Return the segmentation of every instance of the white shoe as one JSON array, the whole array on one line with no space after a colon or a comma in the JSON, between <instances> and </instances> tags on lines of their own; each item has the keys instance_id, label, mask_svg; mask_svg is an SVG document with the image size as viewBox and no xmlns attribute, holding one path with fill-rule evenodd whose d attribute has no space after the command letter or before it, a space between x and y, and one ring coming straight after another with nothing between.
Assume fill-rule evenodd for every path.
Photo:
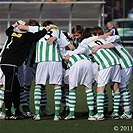
<instances>
[{"instance_id":1,"label":"white shoe","mask_svg":"<svg viewBox=\"0 0 133 133\"><path fill-rule=\"evenodd\" d=\"M38 114L36 115L34 115L33 120L39 121L40 119L40 115Z\"/></svg>"},{"instance_id":2,"label":"white shoe","mask_svg":"<svg viewBox=\"0 0 133 133\"><path fill-rule=\"evenodd\" d=\"M105 119L103 114L101 115L95 114L97 115L92 116L96 119L94 120L104 120Z\"/></svg>"},{"instance_id":3,"label":"white shoe","mask_svg":"<svg viewBox=\"0 0 133 133\"><path fill-rule=\"evenodd\" d=\"M95 116L90 116L89 115L88 120L96 120Z\"/></svg>"},{"instance_id":4,"label":"white shoe","mask_svg":"<svg viewBox=\"0 0 133 133\"><path fill-rule=\"evenodd\" d=\"M57 121L62 120L62 117L60 116L55 115L54 117L54 121Z\"/></svg>"},{"instance_id":5,"label":"white shoe","mask_svg":"<svg viewBox=\"0 0 133 133\"><path fill-rule=\"evenodd\" d=\"M0 119L5 119L5 114L2 112L0 112Z\"/></svg>"},{"instance_id":6,"label":"white shoe","mask_svg":"<svg viewBox=\"0 0 133 133\"><path fill-rule=\"evenodd\" d=\"M31 112L24 112L22 113L25 118L30 118L34 117L34 114Z\"/></svg>"},{"instance_id":7,"label":"white shoe","mask_svg":"<svg viewBox=\"0 0 133 133\"><path fill-rule=\"evenodd\" d=\"M123 113L120 117L120 119L131 119L132 117L132 115L129 115L125 113Z\"/></svg>"},{"instance_id":8,"label":"white shoe","mask_svg":"<svg viewBox=\"0 0 133 133\"><path fill-rule=\"evenodd\" d=\"M70 116L70 113L66 118L65 116L65 120L74 120L75 118L75 116Z\"/></svg>"},{"instance_id":9,"label":"white shoe","mask_svg":"<svg viewBox=\"0 0 133 133\"><path fill-rule=\"evenodd\" d=\"M111 116L112 119L116 119L116 120L120 118L119 114L117 113L113 114Z\"/></svg>"}]
</instances>

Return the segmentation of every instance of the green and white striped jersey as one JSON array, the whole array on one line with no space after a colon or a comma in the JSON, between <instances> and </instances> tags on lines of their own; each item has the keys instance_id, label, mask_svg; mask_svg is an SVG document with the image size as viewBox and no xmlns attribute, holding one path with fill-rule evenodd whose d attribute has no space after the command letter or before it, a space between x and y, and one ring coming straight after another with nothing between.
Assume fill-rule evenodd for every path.
<instances>
[{"instance_id":1,"label":"green and white striped jersey","mask_svg":"<svg viewBox=\"0 0 133 133\"><path fill-rule=\"evenodd\" d=\"M113 43L115 47L112 49L111 49L117 56L119 60L121 67L122 68L128 68L132 66L133 66L133 59L129 52L127 51L123 45L121 45L120 41L121 41L119 36L111 36L107 38L108 43L113 42ZM118 42L120 43L117 43Z\"/></svg>"},{"instance_id":2,"label":"green and white striped jersey","mask_svg":"<svg viewBox=\"0 0 133 133\"><path fill-rule=\"evenodd\" d=\"M114 65L116 65L120 64L116 55L109 49L100 49L95 53L97 54L92 54L92 56L94 59L98 64L100 68L101 69L105 69ZM100 43L101 44L105 44L105 40L101 39L97 39L99 40L96 40L92 42L88 43L88 47L91 51L92 49L92 47L99 44Z\"/></svg>"},{"instance_id":3,"label":"green and white striped jersey","mask_svg":"<svg viewBox=\"0 0 133 133\"><path fill-rule=\"evenodd\" d=\"M111 49L115 52L114 53L118 54L117 55L122 69L123 68L128 68L132 66L133 66L133 61L132 57L128 51L122 46L117 43L115 43L115 48Z\"/></svg>"},{"instance_id":4,"label":"green and white striped jersey","mask_svg":"<svg viewBox=\"0 0 133 133\"><path fill-rule=\"evenodd\" d=\"M55 61L60 62L62 60L59 52L58 44L54 42L52 45L48 44L48 42L43 38L42 37L39 41L38 43L37 41L36 48L36 63L38 63L44 61Z\"/></svg>"},{"instance_id":5,"label":"green and white striped jersey","mask_svg":"<svg viewBox=\"0 0 133 133\"><path fill-rule=\"evenodd\" d=\"M98 39L94 36L95 37L91 37L87 39L84 39L81 43L79 48L76 48L78 49L74 52L78 53L77 51L81 51L79 53L82 53L88 55L89 53L90 55L91 53L94 61L96 61L99 66L100 70L105 69L114 65L120 64L116 55L109 49L99 49L96 54L93 54L92 53L91 50L92 52L92 47L96 45L105 44L106 44L105 40L103 39ZM89 52L88 50L89 48Z\"/></svg>"},{"instance_id":6,"label":"green and white striped jersey","mask_svg":"<svg viewBox=\"0 0 133 133\"><path fill-rule=\"evenodd\" d=\"M48 44L47 39L46 41L45 36L38 41L36 45L36 58L35 62L37 63L45 61L48 62L53 61L57 62L61 62L62 60L60 52L60 48L58 47L64 47L65 49L65 45L66 47L69 43L70 45L70 40L69 42L65 35L61 32L61 30L55 28L50 30L51 31L51 35L58 38L57 41L54 41L53 44ZM29 31L30 31L34 32L38 30L36 26L29 26Z\"/></svg>"},{"instance_id":7,"label":"green and white striped jersey","mask_svg":"<svg viewBox=\"0 0 133 133\"><path fill-rule=\"evenodd\" d=\"M78 61L83 60L90 60L86 55L82 54L76 54L78 55L74 54L72 55L71 55L68 62L66 62L66 63L68 67L69 68ZM70 53L66 53L66 55L68 54ZM70 52L71 52L71 51L70 50Z\"/></svg>"}]
</instances>

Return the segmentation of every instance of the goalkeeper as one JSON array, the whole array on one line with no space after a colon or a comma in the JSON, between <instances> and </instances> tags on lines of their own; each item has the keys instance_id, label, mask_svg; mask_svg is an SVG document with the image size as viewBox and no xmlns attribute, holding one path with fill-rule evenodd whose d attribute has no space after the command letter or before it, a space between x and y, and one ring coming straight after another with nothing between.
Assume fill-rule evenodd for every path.
<instances>
[{"instance_id":1,"label":"goalkeeper","mask_svg":"<svg viewBox=\"0 0 133 133\"><path fill-rule=\"evenodd\" d=\"M21 21L19 21L15 23L6 30L6 34L8 37L8 39L5 45L5 47L2 55L1 64L1 68L5 76L5 97L4 95L5 101L5 112L6 116L5 119L8 120L14 120L21 119L23 118L20 111L20 85L17 77L18 71L18 67L22 65L26 58L29 52L30 48L34 41L37 41L44 36L49 28L44 29L41 31L34 33L27 32L23 30L19 30L18 25L21 24L25 25L25 22L20 20ZM15 114L14 116L11 112L12 103L14 106L15 110Z\"/></svg>"}]
</instances>

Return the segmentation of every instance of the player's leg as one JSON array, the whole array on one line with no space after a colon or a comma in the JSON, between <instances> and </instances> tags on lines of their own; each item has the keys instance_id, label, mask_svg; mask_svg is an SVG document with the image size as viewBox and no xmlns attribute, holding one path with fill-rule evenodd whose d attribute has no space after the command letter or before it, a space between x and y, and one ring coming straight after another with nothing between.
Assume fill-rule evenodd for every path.
<instances>
[{"instance_id":1,"label":"player's leg","mask_svg":"<svg viewBox=\"0 0 133 133\"><path fill-rule=\"evenodd\" d=\"M14 66L4 66L3 71L3 72L5 76L5 96L4 98L5 104L6 115L5 119L7 120L9 120L14 119L12 120L22 119L23 117L20 111L20 84L18 80L17 74L18 70L18 68ZM12 114L11 110L12 104L14 105L15 113L15 115Z\"/></svg>"},{"instance_id":2,"label":"player's leg","mask_svg":"<svg viewBox=\"0 0 133 133\"><path fill-rule=\"evenodd\" d=\"M33 115L33 114L30 110L30 91L33 79L35 78L35 72L36 68L27 66L25 64L24 71L24 96L26 100L26 101L23 102L23 108L24 114L28 117L32 117Z\"/></svg>"},{"instance_id":3,"label":"player's leg","mask_svg":"<svg viewBox=\"0 0 133 133\"><path fill-rule=\"evenodd\" d=\"M94 80L93 73L94 75L93 70L92 63L88 60L81 60L80 63L81 61L80 66L81 70L80 71L81 78L80 81L80 85L84 85L85 86L86 98L89 112L88 117L89 115L88 120L92 120L96 119L94 117L94 103L95 105L94 101L95 102L94 98L94 94L92 88L93 78ZM79 67L79 64L78 65Z\"/></svg>"},{"instance_id":4,"label":"player's leg","mask_svg":"<svg viewBox=\"0 0 133 133\"><path fill-rule=\"evenodd\" d=\"M75 119L75 112L76 98L76 86L74 89L70 89L69 92L68 103L69 101L69 109L70 113L69 114L65 119L66 120L71 120Z\"/></svg>"},{"instance_id":5,"label":"player's leg","mask_svg":"<svg viewBox=\"0 0 133 133\"><path fill-rule=\"evenodd\" d=\"M62 73L62 63L60 62L48 62L48 66L49 80L49 84L53 84L54 86L54 98L55 108L55 112L54 121L58 121L58 120L62 119L60 115L61 100L62 92L61 88L62 82L62 76L63 78Z\"/></svg>"},{"instance_id":6,"label":"player's leg","mask_svg":"<svg viewBox=\"0 0 133 133\"><path fill-rule=\"evenodd\" d=\"M113 83L113 111L111 117L114 119L119 119L119 113L120 99L120 94L119 87L118 83Z\"/></svg>"},{"instance_id":7,"label":"player's leg","mask_svg":"<svg viewBox=\"0 0 133 133\"><path fill-rule=\"evenodd\" d=\"M5 115L2 111L2 109L4 101L4 97L5 85L4 87L5 81L5 77L1 69L0 70L0 119L5 119Z\"/></svg>"},{"instance_id":8,"label":"player's leg","mask_svg":"<svg viewBox=\"0 0 133 133\"><path fill-rule=\"evenodd\" d=\"M47 98L46 87L47 86L43 85L41 87L41 95L40 108L40 115L43 116L53 116L54 114L55 113L51 112L46 109L47 103Z\"/></svg>"},{"instance_id":9,"label":"player's leg","mask_svg":"<svg viewBox=\"0 0 133 133\"><path fill-rule=\"evenodd\" d=\"M104 115L107 116L108 116L108 93L105 89L104 91Z\"/></svg>"},{"instance_id":10,"label":"player's leg","mask_svg":"<svg viewBox=\"0 0 133 133\"><path fill-rule=\"evenodd\" d=\"M69 113L69 105L68 101L69 91L69 80L68 82L69 78L68 80L69 72L68 68L67 70L63 69L63 79L62 92L62 97L61 101L63 106L63 112L60 114L63 115L65 118Z\"/></svg>"},{"instance_id":11,"label":"player's leg","mask_svg":"<svg viewBox=\"0 0 133 133\"><path fill-rule=\"evenodd\" d=\"M55 108L55 112L54 121L57 121L63 118L60 117L60 113L61 101L61 94L62 96L61 86L57 85L54 85L54 96Z\"/></svg>"},{"instance_id":12,"label":"player's leg","mask_svg":"<svg viewBox=\"0 0 133 133\"><path fill-rule=\"evenodd\" d=\"M39 84L35 85L34 94L34 100L35 112L35 116L32 118L35 120L40 120L40 107L41 93L41 85L37 85Z\"/></svg>"},{"instance_id":13,"label":"player's leg","mask_svg":"<svg viewBox=\"0 0 133 133\"><path fill-rule=\"evenodd\" d=\"M95 120L94 116L93 118L94 114L94 94L92 90L93 89L90 89L86 87L85 90L87 98L87 103L89 111L89 115L88 120Z\"/></svg>"},{"instance_id":14,"label":"player's leg","mask_svg":"<svg viewBox=\"0 0 133 133\"><path fill-rule=\"evenodd\" d=\"M97 110L96 119L99 120L104 120L104 101L105 97L104 96L104 92L105 86L102 86L97 88L97 93L96 98L97 96L96 100L97 106Z\"/></svg>"},{"instance_id":15,"label":"player's leg","mask_svg":"<svg viewBox=\"0 0 133 133\"><path fill-rule=\"evenodd\" d=\"M23 112L23 114L25 118L29 118L29 115L28 117L29 113L28 114L27 116L27 112L31 112L30 111L28 105L28 104L25 93L24 83L25 73L24 74L25 70L24 72L24 67L22 64L19 68L18 66L18 78L20 85L20 102ZM13 108L12 106L12 110L13 112Z\"/></svg>"},{"instance_id":16,"label":"player's leg","mask_svg":"<svg viewBox=\"0 0 133 133\"><path fill-rule=\"evenodd\" d=\"M35 83L36 83L34 90L34 102L35 110L35 114L33 118L33 120L40 120L41 119L40 116L40 110L41 96L41 91L43 84L45 87L47 78L47 72L46 72L48 68L48 66L49 65L45 64L45 62L42 62L38 63L36 71Z\"/></svg>"},{"instance_id":17,"label":"player's leg","mask_svg":"<svg viewBox=\"0 0 133 133\"><path fill-rule=\"evenodd\" d=\"M130 91L128 87L128 85L130 81L132 72L132 68L129 68L125 69L121 69L122 81L121 79L120 89L121 99L123 110L124 111L122 115L119 117L122 119L131 119L132 118L131 113L131 108L130 95Z\"/></svg>"},{"instance_id":18,"label":"player's leg","mask_svg":"<svg viewBox=\"0 0 133 133\"><path fill-rule=\"evenodd\" d=\"M106 68L106 69L99 70L98 74L97 83L97 93L96 97L97 109L97 114L94 116L96 116L96 120L104 120L105 119L104 116L104 104L105 98L104 91L106 86L109 82L110 76L111 66L110 68Z\"/></svg>"},{"instance_id":19,"label":"player's leg","mask_svg":"<svg viewBox=\"0 0 133 133\"><path fill-rule=\"evenodd\" d=\"M119 65L114 65L116 66L113 66L111 70L112 72L111 71L112 75L111 73L111 78L113 85L113 112L111 116L113 119L119 119L119 113L120 99L120 94L119 83L121 82L121 78L120 67Z\"/></svg>"},{"instance_id":20,"label":"player's leg","mask_svg":"<svg viewBox=\"0 0 133 133\"><path fill-rule=\"evenodd\" d=\"M0 86L0 119L5 119L5 115L2 111L2 109L4 101L4 87L2 86Z\"/></svg>"},{"instance_id":21,"label":"player's leg","mask_svg":"<svg viewBox=\"0 0 133 133\"><path fill-rule=\"evenodd\" d=\"M69 92L69 85L68 84L64 84L62 88L61 86L62 91L62 95L61 102L63 106L63 110L61 114L64 118L65 117L69 114L69 104L68 100Z\"/></svg>"}]
</instances>

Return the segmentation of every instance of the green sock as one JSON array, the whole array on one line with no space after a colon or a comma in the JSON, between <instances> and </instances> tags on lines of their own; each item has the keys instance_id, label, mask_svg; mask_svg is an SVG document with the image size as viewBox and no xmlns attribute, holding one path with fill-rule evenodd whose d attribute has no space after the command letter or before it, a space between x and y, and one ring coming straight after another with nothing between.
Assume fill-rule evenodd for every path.
<instances>
[{"instance_id":1,"label":"green sock","mask_svg":"<svg viewBox=\"0 0 133 133\"><path fill-rule=\"evenodd\" d=\"M40 114L40 107L41 93L41 86L35 86L34 97L35 110L35 114Z\"/></svg>"},{"instance_id":2,"label":"green sock","mask_svg":"<svg viewBox=\"0 0 133 133\"><path fill-rule=\"evenodd\" d=\"M70 116L74 116L75 111L76 97L76 90L73 89L69 91L69 106L70 112Z\"/></svg>"},{"instance_id":3,"label":"green sock","mask_svg":"<svg viewBox=\"0 0 133 133\"><path fill-rule=\"evenodd\" d=\"M104 93L97 93L97 108L98 114L99 116L103 114L104 110Z\"/></svg>"},{"instance_id":4,"label":"green sock","mask_svg":"<svg viewBox=\"0 0 133 133\"><path fill-rule=\"evenodd\" d=\"M53 89L55 90L55 92L54 96L55 106L55 115L58 115L56 116L60 115L60 110L61 102L61 98L62 92L61 91L61 87L57 87Z\"/></svg>"},{"instance_id":5,"label":"green sock","mask_svg":"<svg viewBox=\"0 0 133 133\"><path fill-rule=\"evenodd\" d=\"M12 115L13 114L15 114L15 109L13 105L11 108Z\"/></svg>"}]
</instances>

